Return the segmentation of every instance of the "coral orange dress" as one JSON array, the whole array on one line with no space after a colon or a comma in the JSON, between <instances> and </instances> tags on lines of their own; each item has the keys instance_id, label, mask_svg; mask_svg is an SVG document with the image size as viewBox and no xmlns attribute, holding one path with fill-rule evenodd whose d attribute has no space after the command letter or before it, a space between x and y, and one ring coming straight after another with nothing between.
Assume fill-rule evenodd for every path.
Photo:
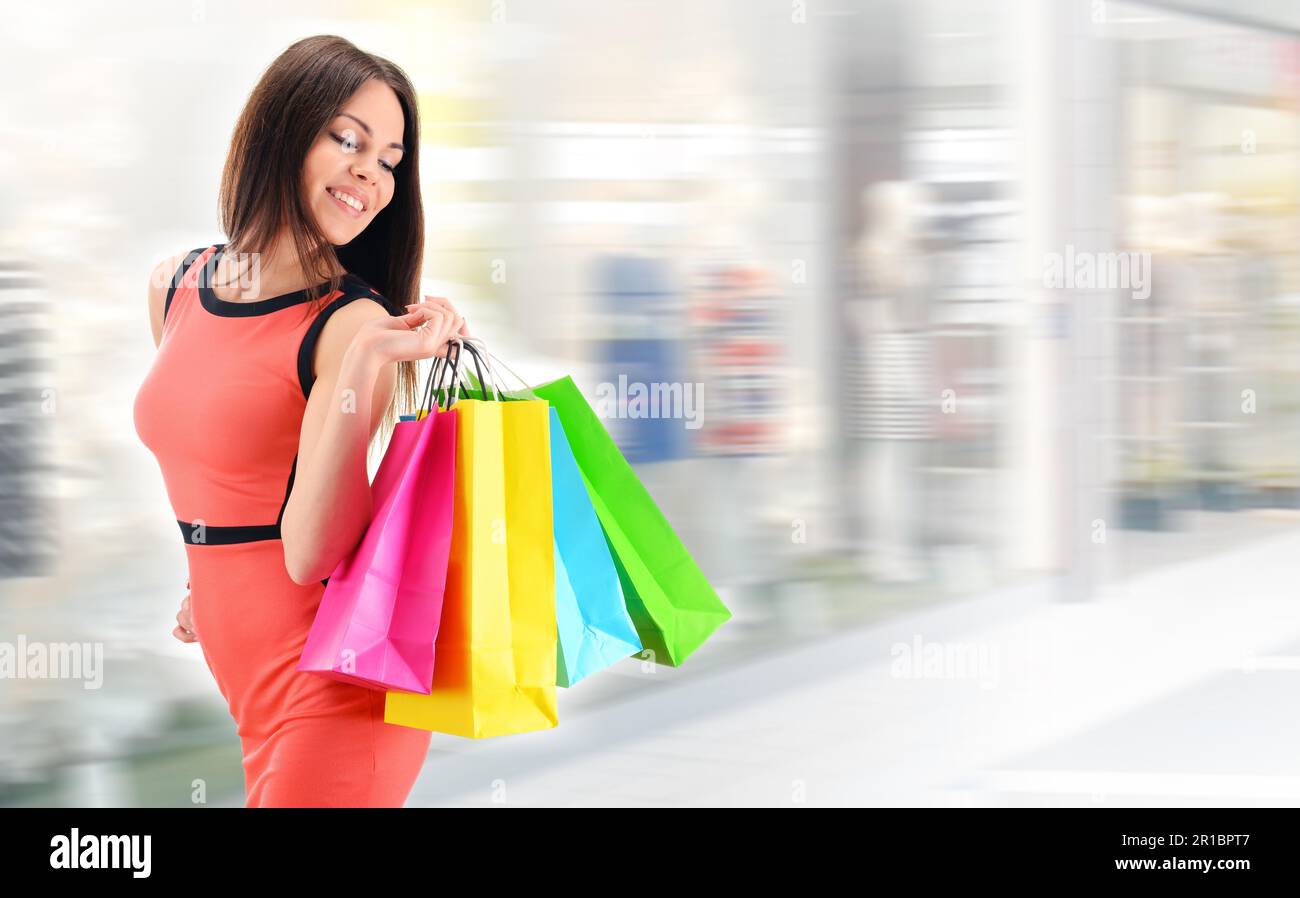
<instances>
[{"instance_id":1,"label":"coral orange dress","mask_svg":"<svg viewBox=\"0 0 1300 898\"><path fill-rule=\"evenodd\" d=\"M384 723L385 693L295 670L327 581L300 586L287 573L279 527L294 479L301 424L313 382L312 353L328 316L351 301L364 297L389 305L359 277L349 274L315 314L306 290L251 302L221 301L210 287L223 243L190 253L169 286L159 351L134 400L136 433L156 457L184 541L189 570L193 627L204 657L235 722L242 749L247 806L402 806L429 750L430 732Z\"/></svg>"}]
</instances>

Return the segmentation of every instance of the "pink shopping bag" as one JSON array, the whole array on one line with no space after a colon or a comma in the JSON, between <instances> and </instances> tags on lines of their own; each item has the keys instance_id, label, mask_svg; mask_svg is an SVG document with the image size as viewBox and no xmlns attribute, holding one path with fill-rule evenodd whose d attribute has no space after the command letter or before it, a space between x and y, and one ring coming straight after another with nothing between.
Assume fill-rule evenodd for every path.
<instances>
[{"instance_id":1,"label":"pink shopping bag","mask_svg":"<svg viewBox=\"0 0 1300 898\"><path fill-rule=\"evenodd\" d=\"M398 422L372 485L373 518L358 546L330 575L297 669L379 690L399 689L429 695L433 678L434 650L442 609L451 534L457 413L454 407L417 420Z\"/></svg>"}]
</instances>

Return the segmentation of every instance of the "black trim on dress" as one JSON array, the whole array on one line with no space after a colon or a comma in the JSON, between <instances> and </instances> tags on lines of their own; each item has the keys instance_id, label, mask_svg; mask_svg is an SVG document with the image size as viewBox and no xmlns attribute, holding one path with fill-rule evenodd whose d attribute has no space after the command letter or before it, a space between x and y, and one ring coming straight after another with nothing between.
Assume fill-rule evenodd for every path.
<instances>
[{"instance_id":1,"label":"black trim on dress","mask_svg":"<svg viewBox=\"0 0 1300 898\"><path fill-rule=\"evenodd\" d=\"M163 323L165 324L167 315L176 290L183 282L184 277L198 258L208 248L200 248L189 252L174 274L167 291L164 308Z\"/></svg>"},{"instance_id":2,"label":"black trim on dress","mask_svg":"<svg viewBox=\"0 0 1300 898\"><path fill-rule=\"evenodd\" d=\"M223 300L216 296L212 284L215 279L217 263L227 244L217 244L216 249L205 263L197 288L201 304L210 313L224 317L251 317L270 313L304 303L311 299L311 290L307 288L259 300L235 302ZM316 286L322 290L328 288L330 281L325 281Z\"/></svg>"},{"instance_id":3,"label":"black trim on dress","mask_svg":"<svg viewBox=\"0 0 1300 898\"><path fill-rule=\"evenodd\" d=\"M314 352L321 333L328 319L339 309L357 299L370 299L378 303L392 314L387 302L379 293L354 276L350 274L346 278L350 281L346 286L344 294L326 306L309 326L300 344L297 359L297 368L300 386L305 399L309 399L311 390L316 379L312 364Z\"/></svg>"}]
</instances>

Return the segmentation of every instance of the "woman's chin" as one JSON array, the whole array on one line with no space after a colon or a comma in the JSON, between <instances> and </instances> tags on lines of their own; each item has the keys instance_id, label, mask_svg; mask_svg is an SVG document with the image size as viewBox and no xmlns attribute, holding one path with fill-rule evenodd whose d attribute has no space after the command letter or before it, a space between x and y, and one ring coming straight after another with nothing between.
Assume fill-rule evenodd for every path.
<instances>
[{"instance_id":1,"label":"woman's chin","mask_svg":"<svg viewBox=\"0 0 1300 898\"><path fill-rule=\"evenodd\" d=\"M322 229L327 241L334 246L343 246L348 244L357 236L357 232L345 231L337 228L327 227Z\"/></svg>"}]
</instances>

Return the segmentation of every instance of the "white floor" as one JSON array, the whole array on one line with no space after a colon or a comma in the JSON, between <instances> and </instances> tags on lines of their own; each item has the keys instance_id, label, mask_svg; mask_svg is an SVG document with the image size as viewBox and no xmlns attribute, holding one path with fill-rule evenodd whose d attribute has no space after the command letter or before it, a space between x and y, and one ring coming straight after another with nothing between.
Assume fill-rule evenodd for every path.
<instances>
[{"instance_id":1,"label":"white floor","mask_svg":"<svg viewBox=\"0 0 1300 898\"><path fill-rule=\"evenodd\" d=\"M1089 603L1060 603L1055 580L953 604L716 673L653 669L628 660L561 695L561 724L555 730L478 742L435 735L434 749L408 806L995 805L1294 805L1300 802L1300 713L1300 604L1295 573L1300 563L1299 532L1136 577ZM614 689L616 676L646 680L628 701L597 708L583 701L584 689Z\"/></svg>"}]
</instances>

